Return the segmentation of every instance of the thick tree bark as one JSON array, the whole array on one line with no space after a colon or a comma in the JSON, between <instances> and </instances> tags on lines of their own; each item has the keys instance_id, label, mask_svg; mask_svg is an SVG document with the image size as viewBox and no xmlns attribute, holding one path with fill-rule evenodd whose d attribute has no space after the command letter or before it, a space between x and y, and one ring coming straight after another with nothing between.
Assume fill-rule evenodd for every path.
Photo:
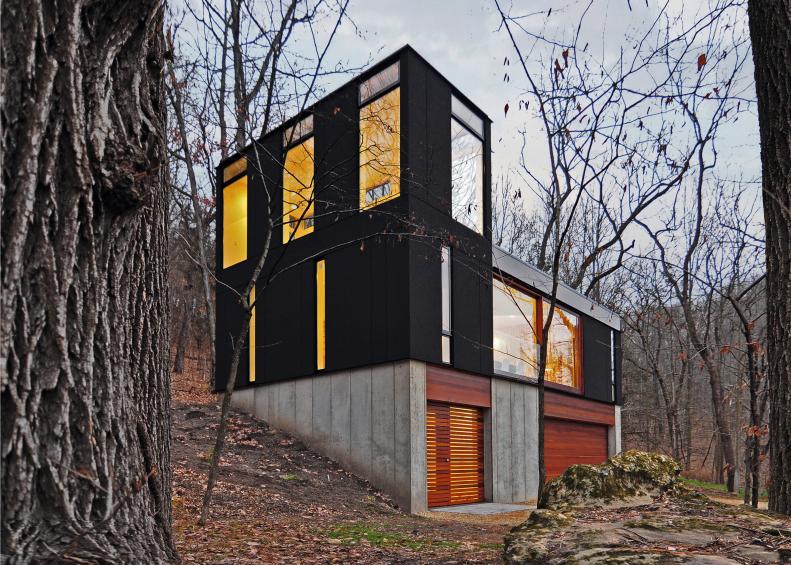
<instances>
[{"instance_id":1,"label":"thick tree bark","mask_svg":"<svg viewBox=\"0 0 791 565\"><path fill-rule=\"evenodd\" d=\"M177 559L171 534L166 210L164 120L162 5L156 0L85 2L77 0L5 0L2 4L2 226L2 312L0 316L0 365L2 369L2 553L13 563L56 561L115 563L163 563Z\"/></svg>"},{"instance_id":2,"label":"thick tree bark","mask_svg":"<svg viewBox=\"0 0 791 565\"><path fill-rule=\"evenodd\" d=\"M749 0L748 11L754 61L760 133L763 182L763 203L766 232L767 294L767 350L770 406L769 429L770 460L769 483L769 509L791 515L791 0Z\"/></svg>"}]
</instances>

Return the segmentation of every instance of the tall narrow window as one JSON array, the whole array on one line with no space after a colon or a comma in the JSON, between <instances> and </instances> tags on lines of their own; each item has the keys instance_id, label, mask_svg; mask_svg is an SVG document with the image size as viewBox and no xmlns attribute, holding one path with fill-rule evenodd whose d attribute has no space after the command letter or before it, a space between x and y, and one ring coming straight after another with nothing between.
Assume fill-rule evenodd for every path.
<instances>
[{"instance_id":1,"label":"tall narrow window","mask_svg":"<svg viewBox=\"0 0 791 565\"><path fill-rule=\"evenodd\" d=\"M316 307L317 365L317 370L323 370L326 366L326 288L325 265L325 260L316 261Z\"/></svg>"},{"instance_id":2,"label":"tall narrow window","mask_svg":"<svg viewBox=\"0 0 791 565\"><path fill-rule=\"evenodd\" d=\"M496 372L536 379L538 375L538 348L540 328L540 317L538 311L538 301L533 297L495 278L493 288L493 350L494 368Z\"/></svg>"},{"instance_id":3,"label":"tall narrow window","mask_svg":"<svg viewBox=\"0 0 791 565\"><path fill-rule=\"evenodd\" d=\"M451 251L449 246L442 246L441 251L441 289L442 311L442 328L441 345L442 363L451 363L451 337L452 333L451 326Z\"/></svg>"},{"instance_id":4,"label":"tall narrow window","mask_svg":"<svg viewBox=\"0 0 791 565\"><path fill-rule=\"evenodd\" d=\"M398 196L400 192L400 88L396 88L387 94L375 99L360 109L360 209L367 209Z\"/></svg>"},{"instance_id":5,"label":"tall narrow window","mask_svg":"<svg viewBox=\"0 0 791 565\"><path fill-rule=\"evenodd\" d=\"M580 344L579 317L556 306L553 315L548 338L547 363L545 377L547 381L579 389L579 354ZM545 300L544 305L544 312L548 313L549 305Z\"/></svg>"},{"instance_id":6,"label":"tall narrow window","mask_svg":"<svg viewBox=\"0 0 791 565\"><path fill-rule=\"evenodd\" d=\"M252 306L251 316L249 324L248 344L249 346L249 382L255 382L256 376L256 331L255 300L256 302L255 285L251 289L249 299L249 305Z\"/></svg>"},{"instance_id":7,"label":"tall narrow window","mask_svg":"<svg viewBox=\"0 0 791 565\"><path fill-rule=\"evenodd\" d=\"M223 172L223 182L228 184L222 189L223 207L223 268L227 268L247 259L248 192L246 176L236 177L246 171L246 159L242 158L229 165Z\"/></svg>"},{"instance_id":8,"label":"tall narrow window","mask_svg":"<svg viewBox=\"0 0 791 565\"><path fill-rule=\"evenodd\" d=\"M482 121L464 106L458 103L465 111L469 121L464 121L456 117L451 118L451 147L452 215L454 219L481 234L484 226L483 193L484 171L483 156ZM469 125L470 116L480 121L480 133ZM454 114L461 111L457 107L454 97Z\"/></svg>"},{"instance_id":9,"label":"tall narrow window","mask_svg":"<svg viewBox=\"0 0 791 565\"><path fill-rule=\"evenodd\" d=\"M313 232L314 226L314 138L310 137L288 150L286 154L283 177L283 244Z\"/></svg>"}]
</instances>

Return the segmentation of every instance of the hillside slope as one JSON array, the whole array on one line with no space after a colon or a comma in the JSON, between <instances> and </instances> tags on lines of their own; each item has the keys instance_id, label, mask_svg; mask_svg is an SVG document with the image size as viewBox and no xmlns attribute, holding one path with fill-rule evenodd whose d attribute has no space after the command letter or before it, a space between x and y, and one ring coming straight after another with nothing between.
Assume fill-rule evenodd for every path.
<instances>
[{"instance_id":1,"label":"hillside slope","mask_svg":"<svg viewBox=\"0 0 791 565\"><path fill-rule=\"evenodd\" d=\"M501 555L503 537L510 527L506 524L474 524L408 515L395 508L387 497L359 478L345 471L334 462L309 450L298 440L247 415L233 412L230 422L227 447L221 461L221 470L208 525L202 528L196 525L219 414L217 403L199 380L174 375L172 438L172 456L174 471L174 529L178 549L185 563L432 563L443 562L496 563Z\"/></svg>"}]
</instances>

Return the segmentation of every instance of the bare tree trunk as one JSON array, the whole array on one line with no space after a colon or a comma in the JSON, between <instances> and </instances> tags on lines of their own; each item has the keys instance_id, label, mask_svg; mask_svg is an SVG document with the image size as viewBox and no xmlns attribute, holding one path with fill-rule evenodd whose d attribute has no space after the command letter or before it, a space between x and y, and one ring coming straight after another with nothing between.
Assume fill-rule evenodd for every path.
<instances>
[{"instance_id":1,"label":"bare tree trunk","mask_svg":"<svg viewBox=\"0 0 791 565\"><path fill-rule=\"evenodd\" d=\"M13 563L43 562L166 563L178 558L171 536L169 352L167 294L166 178L164 128L162 5L156 1L90 3L60 0L7 0L2 3L2 190L2 312L0 316L0 363L2 367L2 553Z\"/></svg>"},{"instance_id":2,"label":"bare tree trunk","mask_svg":"<svg viewBox=\"0 0 791 565\"><path fill-rule=\"evenodd\" d=\"M770 459L769 510L791 515L791 128L791 2L787 0L750 0L748 6L749 22L754 62L760 132L763 181L763 205L766 231L767 295L767 348L770 406L769 431Z\"/></svg>"},{"instance_id":3,"label":"bare tree trunk","mask_svg":"<svg viewBox=\"0 0 791 565\"><path fill-rule=\"evenodd\" d=\"M190 304L187 300L184 300L184 310L182 314L180 327L176 347L173 369L173 373L180 374L183 372L185 354L188 342L189 330L191 324L194 308L194 304Z\"/></svg>"},{"instance_id":4,"label":"bare tree trunk","mask_svg":"<svg viewBox=\"0 0 791 565\"><path fill-rule=\"evenodd\" d=\"M206 237L203 219L203 208L200 203L197 178L191 149L189 145L189 136L185 118L183 96L172 64L169 69L170 81L170 87L168 91L172 108L174 112L182 144L182 154L186 167L190 190L190 200L196 229L199 265L201 274L203 297L206 308L210 337L215 335L216 323L215 306L212 287L210 280L213 274L209 265L208 253L206 249ZM211 363L210 372L208 376L209 380L214 377L216 364L216 353L213 338L210 344ZM169 49L173 50L173 45L171 40Z\"/></svg>"}]
</instances>

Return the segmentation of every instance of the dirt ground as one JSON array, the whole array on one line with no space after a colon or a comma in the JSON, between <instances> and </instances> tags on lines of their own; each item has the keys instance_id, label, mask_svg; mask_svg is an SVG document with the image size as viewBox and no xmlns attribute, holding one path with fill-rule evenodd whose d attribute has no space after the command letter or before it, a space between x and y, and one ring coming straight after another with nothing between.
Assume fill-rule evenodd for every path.
<instances>
[{"instance_id":1,"label":"dirt ground","mask_svg":"<svg viewBox=\"0 0 791 565\"><path fill-rule=\"evenodd\" d=\"M196 525L206 481L209 455L214 441L219 411L216 401L199 378L189 373L174 376L172 414L172 460L174 472L173 500L174 530L177 546L184 563L490 563L499 562L503 537L513 525L525 519L524 513L478 522L409 515L397 510L388 498L364 481L342 469L332 461L312 452L295 439L247 415L234 413L230 421L227 448L221 460L221 474L215 489L209 524L204 527Z\"/></svg>"},{"instance_id":2,"label":"dirt ground","mask_svg":"<svg viewBox=\"0 0 791 565\"><path fill-rule=\"evenodd\" d=\"M206 370L188 358L185 374L174 375L172 414L173 511L175 540L184 563L240 564L253 563L502 563L504 535L528 518L529 511L498 516L438 515L413 516L400 512L385 495L331 461L308 450L301 442L247 415L233 413L209 522L204 528L196 525L219 414L217 402L202 377ZM564 527L525 532L530 543L538 542L548 562L565 563L581 557L577 562L682 562L736 564L780 562L791 550L791 521L712 501L680 504L671 500L659 500L641 507L574 510L571 524Z\"/></svg>"}]
</instances>

